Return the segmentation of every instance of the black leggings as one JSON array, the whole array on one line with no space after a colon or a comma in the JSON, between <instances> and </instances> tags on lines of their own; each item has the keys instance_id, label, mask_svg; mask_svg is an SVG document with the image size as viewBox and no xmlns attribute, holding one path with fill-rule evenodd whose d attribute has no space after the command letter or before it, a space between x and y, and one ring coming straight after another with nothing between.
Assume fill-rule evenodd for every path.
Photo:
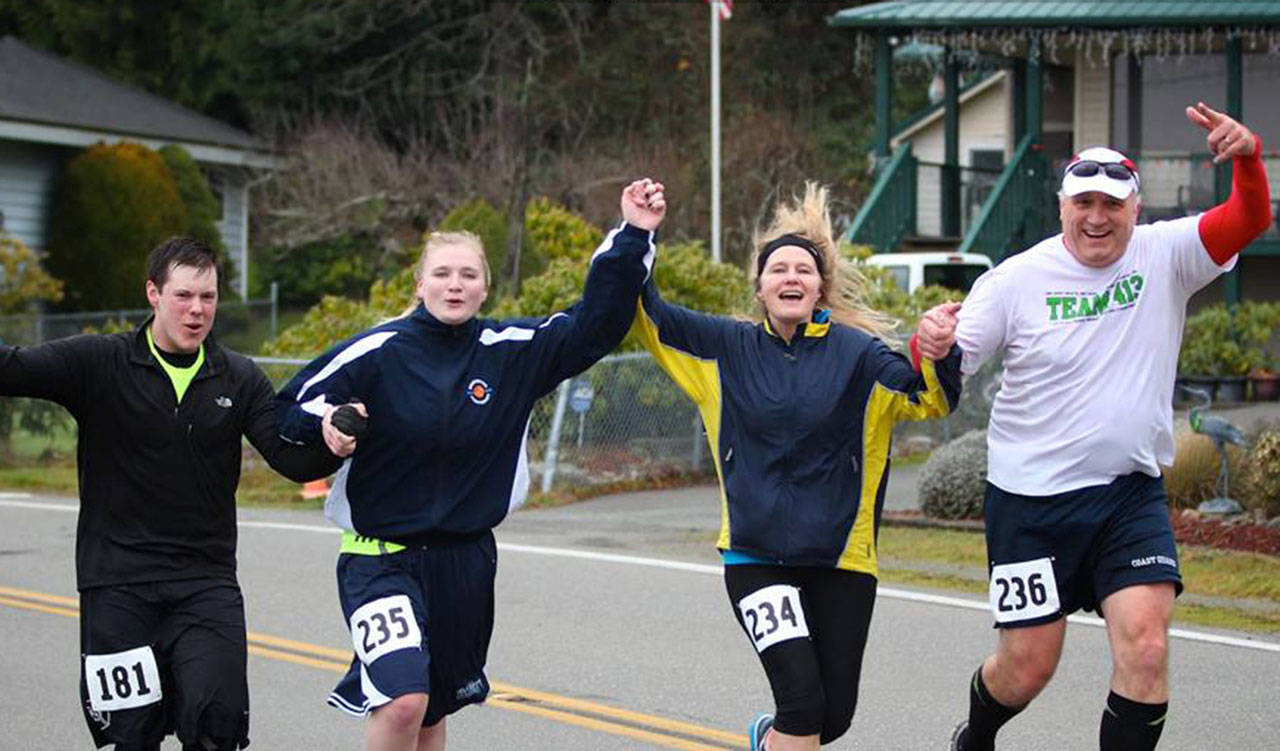
<instances>
[{"instance_id":1,"label":"black leggings","mask_svg":"<svg viewBox=\"0 0 1280 751\"><path fill-rule=\"evenodd\" d=\"M876 595L876 579L868 574L835 569L771 565L739 564L724 566L726 588L737 619L755 646L757 637L775 625L774 617L793 623L782 610L794 606L788 603L754 612L748 625L739 604L743 599L769 586L784 585L797 588L809 638L790 638L767 646L758 654L769 681L776 705L774 729L792 736L819 735L822 744L833 742L848 730L856 707L861 664Z\"/></svg>"}]
</instances>

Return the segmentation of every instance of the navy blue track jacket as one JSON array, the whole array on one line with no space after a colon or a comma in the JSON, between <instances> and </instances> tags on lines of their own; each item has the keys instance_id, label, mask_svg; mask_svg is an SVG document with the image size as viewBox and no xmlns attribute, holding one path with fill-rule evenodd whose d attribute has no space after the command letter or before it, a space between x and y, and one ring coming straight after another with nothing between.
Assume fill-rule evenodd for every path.
<instances>
[{"instance_id":1,"label":"navy blue track jacket","mask_svg":"<svg viewBox=\"0 0 1280 751\"><path fill-rule=\"evenodd\" d=\"M653 283L647 284L636 312L636 332L659 364L699 407L721 484L722 524L717 547L784 564L832 567L877 575L876 538L887 476L892 428L897 421L946 416L957 403L961 389L959 347L937 363L925 359L917 372L909 360L866 332L820 318L799 327L790 342L781 339L767 323L756 324L698 313L663 301Z\"/></svg>"},{"instance_id":2,"label":"navy blue track jacket","mask_svg":"<svg viewBox=\"0 0 1280 751\"><path fill-rule=\"evenodd\" d=\"M581 301L546 318L499 322L476 318L454 327L438 321L420 304L412 315L386 322L337 345L299 372L278 395L281 434L286 440L308 444L323 443L320 422L327 406L362 401L369 411L368 429L339 471L326 503L326 515L341 527L363 535L397 543L420 544L446 536L468 536L493 528L523 500L529 484L525 447L530 414L536 400L553 390L561 380L579 374L617 346L626 334L654 255L653 233L625 224L611 231L593 257Z\"/></svg>"}]
</instances>

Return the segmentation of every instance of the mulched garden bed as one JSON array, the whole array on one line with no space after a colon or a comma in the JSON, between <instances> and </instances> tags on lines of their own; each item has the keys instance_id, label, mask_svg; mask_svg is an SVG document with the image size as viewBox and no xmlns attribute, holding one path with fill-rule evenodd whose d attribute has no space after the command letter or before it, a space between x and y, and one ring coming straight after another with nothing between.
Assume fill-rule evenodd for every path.
<instances>
[{"instance_id":1,"label":"mulched garden bed","mask_svg":"<svg viewBox=\"0 0 1280 751\"><path fill-rule=\"evenodd\" d=\"M1264 524L1235 522L1206 519L1191 511L1171 512L1171 520L1178 543L1259 553L1280 556L1280 528Z\"/></svg>"},{"instance_id":2,"label":"mulched garden bed","mask_svg":"<svg viewBox=\"0 0 1280 751\"><path fill-rule=\"evenodd\" d=\"M1177 542L1181 544L1260 553L1280 557L1280 527L1259 523L1246 523L1239 521L1224 521L1205 518L1193 511L1171 511L1171 520ZM901 511L884 513L884 523L923 527L961 529L975 531L983 529L982 520L939 520L926 517L919 511Z\"/></svg>"}]
</instances>

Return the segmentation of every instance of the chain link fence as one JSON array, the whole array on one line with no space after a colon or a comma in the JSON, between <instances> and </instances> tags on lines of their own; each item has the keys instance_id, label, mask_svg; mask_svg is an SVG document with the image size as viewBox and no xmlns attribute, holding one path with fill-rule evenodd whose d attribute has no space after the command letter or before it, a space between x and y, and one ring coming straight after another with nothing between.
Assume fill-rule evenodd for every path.
<instances>
[{"instance_id":1,"label":"chain link fence","mask_svg":"<svg viewBox=\"0 0 1280 751\"><path fill-rule=\"evenodd\" d=\"M151 308L104 310L88 312L16 314L0 316L0 342L11 345L32 346L86 332L108 332L134 329L152 314ZM237 351L245 352L258 350L263 342L276 336L278 325L278 297L272 297L242 301L219 301L213 332L221 344Z\"/></svg>"},{"instance_id":2,"label":"chain link fence","mask_svg":"<svg viewBox=\"0 0 1280 751\"><path fill-rule=\"evenodd\" d=\"M531 415L528 439L528 455L533 490L548 492L555 489L694 476L714 480L714 468L698 410L646 352L608 356L574 379L567 380L536 404ZM966 382L966 391L955 414L944 420L900 424L895 428L894 455L929 451L968 431L985 427L999 375L998 363L990 363ZM280 388L307 360L256 358Z\"/></svg>"}]
</instances>

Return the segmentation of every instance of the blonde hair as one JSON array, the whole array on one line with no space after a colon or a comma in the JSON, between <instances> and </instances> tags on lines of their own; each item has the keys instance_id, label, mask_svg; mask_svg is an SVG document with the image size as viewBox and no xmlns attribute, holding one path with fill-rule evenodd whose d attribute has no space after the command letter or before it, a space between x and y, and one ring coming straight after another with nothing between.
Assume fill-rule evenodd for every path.
<instances>
[{"instance_id":1,"label":"blonde hair","mask_svg":"<svg viewBox=\"0 0 1280 751\"><path fill-rule=\"evenodd\" d=\"M461 246L473 250L479 258L483 272L485 287L488 288L492 277L481 239L474 233L467 231L437 231L426 234L423 250L416 264L414 272L415 289L412 300L399 317L403 318L412 314L421 303L416 291L418 283L422 280L429 254L434 250L448 246Z\"/></svg>"},{"instance_id":2,"label":"blonde hair","mask_svg":"<svg viewBox=\"0 0 1280 751\"><path fill-rule=\"evenodd\" d=\"M803 197L793 197L791 202L780 202L776 207L771 221L764 230L757 229L753 237L754 252L750 266L752 286L759 291L759 256L765 245L772 240L786 234L800 235L813 243L821 254L822 276L822 290L816 306L829 310L830 320L861 330L884 340L900 323L890 316L873 309L866 302L867 281L851 261L842 258L838 251L832 230L828 204L829 189L813 181L806 181Z\"/></svg>"}]
</instances>

